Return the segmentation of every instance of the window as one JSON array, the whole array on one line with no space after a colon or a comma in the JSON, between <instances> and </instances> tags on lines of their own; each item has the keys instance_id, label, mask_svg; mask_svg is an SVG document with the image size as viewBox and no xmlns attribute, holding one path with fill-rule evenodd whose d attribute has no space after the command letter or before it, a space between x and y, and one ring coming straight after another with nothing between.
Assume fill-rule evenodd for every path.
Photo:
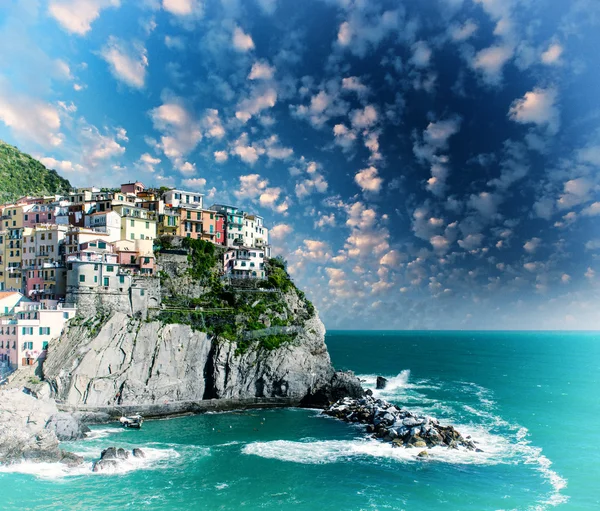
<instances>
[{"instance_id":1,"label":"window","mask_svg":"<svg viewBox=\"0 0 600 511\"><path fill-rule=\"evenodd\" d=\"M135 226L135 222L132 218L130 221L130 226L133 227Z\"/></svg>"},{"instance_id":2,"label":"window","mask_svg":"<svg viewBox=\"0 0 600 511\"><path fill-rule=\"evenodd\" d=\"M26 213L24 216L24 220L27 221L28 221L28 216Z\"/></svg>"},{"instance_id":3,"label":"window","mask_svg":"<svg viewBox=\"0 0 600 511\"><path fill-rule=\"evenodd\" d=\"M39 327L39 335L50 335L50 327Z\"/></svg>"},{"instance_id":4,"label":"window","mask_svg":"<svg viewBox=\"0 0 600 511\"><path fill-rule=\"evenodd\" d=\"M109 277L104 277L103 281L103 285L106 287L108 287L110 283Z\"/></svg>"},{"instance_id":5,"label":"window","mask_svg":"<svg viewBox=\"0 0 600 511\"><path fill-rule=\"evenodd\" d=\"M94 270L97 271L98 271L98 266L99 266L98 264L94 264Z\"/></svg>"},{"instance_id":6,"label":"window","mask_svg":"<svg viewBox=\"0 0 600 511\"><path fill-rule=\"evenodd\" d=\"M33 335L33 327L22 327L22 335Z\"/></svg>"},{"instance_id":7,"label":"window","mask_svg":"<svg viewBox=\"0 0 600 511\"><path fill-rule=\"evenodd\" d=\"M133 233L130 234L130 239L133 240L135 240L135 234Z\"/></svg>"},{"instance_id":8,"label":"window","mask_svg":"<svg viewBox=\"0 0 600 511\"><path fill-rule=\"evenodd\" d=\"M140 289L140 296L144 296L145 294L145 289Z\"/></svg>"},{"instance_id":9,"label":"window","mask_svg":"<svg viewBox=\"0 0 600 511\"><path fill-rule=\"evenodd\" d=\"M144 264L148 264L150 263L150 259L149 257L145 257L144 260Z\"/></svg>"},{"instance_id":10,"label":"window","mask_svg":"<svg viewBox=\"0 0 600 511\"><path fill-rule=\"evenodd\" d=\"M191 219L191 212L189 211L186 212L186 217L187 219Z\"/></svg>"},{"instance_id":11,"label":"window","mask_svg":"<svg viewBox=\"0 0 600 511\"><path fill-rule=\"evenodd\" d=\"M98 244L98 248L102 249L106 249L106 243L104 242L99 242Z\"/></svg>"},{"instance_id":12,"label":"window","mask_svg":"<svg viewBox=\"0 0 600 511\"><path fill-rule=\"evenodd\" d=\"M48 346L48 341L44 341L42 344L42 350L47 350Z\"/></svg>"},{"instance_id":13,"label":"window","mask_svg":"<svg viewBox=\"0 0 600 511\"><path fill-rule=\"evenodd\" d=\"M32 350L33 348L33 342L24 342L23 345L23 349L26 350Z\"/></svg>"},{"instance_id":14,"label":"window","mask_svg":"<svg viewBox=\"0 0 600 511\"><path fill-rule=\"evenodd\" d=\"M214 229L214 227L211 223L209 230L210 230L210 233L213 233Z\"/></svg>"},{"instance_id":15,"label":"window","mask_svg":"<svg viewBox=\"0 0 600 511\"><path fill-rule=\"evenodd\" d=\"M148 229L150 228L150 223L148 222L145 223L145 228Z\"/></svg>"},{"instance_id":16,"label":"window","mask_svg":"<svg viewBox=\"0 0 600 511\"><path fill-rule=\"evenodd\" d=\"M94 283L97 283L98 281L98 276L95 275L94 278Z\"/></svg>"},{"instance_id":17,"label":"window","mask_svg":"<svg viewBox=\"0 0 600 511\"><path fill-rule=\"evenodd\" d=\"M211 220L214 219L214 214L212 213L210 213L210 218Z\"/></svg>"},{"instance_id":18,"label":"window","mask_svg":"<svg viewBox=\"0 0 600 511\"><path fill-rule=\"evenodd\" d=\"M113 272L114 270L114 266L110 265L108 265L107 268L107 270L105 271L109 272Z\"/></svg>"},{"instance_id":19,"label":"window","mask_svg":"<svg viewBox=\"0 0 600 511\"><path fill-rule=\"evenodd\" d=\"M122 275L120 275L119 277L119 281L122 285L125 281L125 277Z\"/></svg>"},{"instance_id":20,"label":"window","mask_svg":"<svg viewBox=\"0 0 600 511\"><path fill-rule=\"evenodd\" d=\"M85 275L80 275L79 278L79 282L81 283L85 282Z\"/></svg>"},{"instance_id":21,"label":"window","mask_svg":"<svg viewBox=\"0 0 600 511\"><path fill-rule=\"evenodd\" d=\"M145 239L145 235L143 234L141 234L140 237L141 240L144 240Z\"/></svg>"}]
</instances>

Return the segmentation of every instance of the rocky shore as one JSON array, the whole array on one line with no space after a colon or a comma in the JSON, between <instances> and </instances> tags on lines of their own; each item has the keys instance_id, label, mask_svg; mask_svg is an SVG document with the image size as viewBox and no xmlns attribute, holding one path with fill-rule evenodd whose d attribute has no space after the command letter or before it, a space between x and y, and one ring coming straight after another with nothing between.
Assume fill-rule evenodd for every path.
<instances>
[{"instance_id":1,"label":"rocky shore","mask_svg":"<svg viewBox=\"0 0 600 511\"><path fill-rule=\"evenodd\" d=\"M452 449L463 448L478 452L483 452L469 436L465 438L452 426L442 426L437 419L426 416L422 416L400 408L384 400L373 397L372 391L367 390L363 398L357 399L347 397L339 400L322 412L346 422L365 424L367 433L378 439L391 443L394 447L417 448L425 449L440 446ZM421 451L418 456L423 457L428 456L427 451Z\"/></svg>"},{"instance_id":2,"label":"rocky shore","mask_svg":"<svg viewBox=\"0 0 600 511\"><path fill-rule=\"evenodd\" d=\"M12 464L24 461L45 462L60 462L69 465L77 465L83 462L82 458L72 453L59 449L59 442L81 439L89 429L71 414L59 412L53 399L38 399L18 389L14 389L0 392L0 464Z\"/></svg>"}]
</instances>

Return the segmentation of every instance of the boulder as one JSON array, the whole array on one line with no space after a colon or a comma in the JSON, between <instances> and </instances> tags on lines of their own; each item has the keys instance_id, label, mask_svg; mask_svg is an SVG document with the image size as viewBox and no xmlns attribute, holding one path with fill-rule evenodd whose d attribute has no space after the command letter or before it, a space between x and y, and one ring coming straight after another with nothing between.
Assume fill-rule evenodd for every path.
<instances>
[{"instance_id":1,"label":"boulder","mask_svg":"<svg viewBox=\"0 0 600 511\"><path fill-rule=\"evenodd\" d=\"M387 385L388 381L387 379L381 376L377 376L376 381L376 389L380 390L385 389L386 385Z\"/></svg>"},{"instance_id":2,"label":"boulder","mask_svg":"<svg viewBox=\"0 0 600 511\"><path fill-rule=\"evenodd\" d=\"M132 452L133 457L140 458L145 458L146 456L143 450L135 447Z\"/></svg>"},{"instance_id":3,"label":"boulder","mask_svg":"<svg viewBox=\"0 0 600 511\"><path fill-rule=\"evenodd\" d=\"M59 441L72 441L84 438L86 433L90 431L88 427L82 424L71 414L64 412L58 412L50 417L45 426L45 429L54 431Z\"/></svg>"},{"instance_id":4,"label":"boulder","mask_svg":"<svg viewBox=\"0 0 600 511\"><path fill-rule=\"evenodd\" d=\"M417 458L419 458L421 459L429 457L429 453L426 451L422 451L418 453Z\"/></svg>"}]
</instances>

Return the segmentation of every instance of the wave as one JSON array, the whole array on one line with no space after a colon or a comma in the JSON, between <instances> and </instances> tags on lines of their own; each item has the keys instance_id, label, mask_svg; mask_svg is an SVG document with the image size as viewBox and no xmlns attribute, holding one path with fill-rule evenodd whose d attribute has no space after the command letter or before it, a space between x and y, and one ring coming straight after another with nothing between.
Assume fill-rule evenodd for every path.
<instances>
[{"instance_id":1,"label":"wave","mask_svg":"<svg viewBox=\"0 0 600 511\"><path fill-rule=\"evenodd\" d=\"M90 430L85 436L85 440L95 440L108 437L114 434L124 433L129 430L122 427L108 427L106 428L95 428Z\"/></svg>"},{"instance_id":2,"label":"wave","mask_svg":"<svg viewBox=\"0 0 600 511\"><path fill-rule=\"evenodd\" d=\"M31 475L41 479L59 479L77 476L102 476L128 473L137 470L145 470L163 467L165 462L180 457L179 453L172 448L164 449L141 447L147 457L143 458L135 458L131 456L126 460L122 460L115 468L108 468L100 472L92 472L93 461L88 458L92 452L92 447L84 449L77 453L85 458L84 463L75 467L69 467L61 463L44 463L26 462L10 465L0 466L0 473L17 473ZM98 458L99 451L96 447L93 451Z\"/></svg>"}]
</instances>

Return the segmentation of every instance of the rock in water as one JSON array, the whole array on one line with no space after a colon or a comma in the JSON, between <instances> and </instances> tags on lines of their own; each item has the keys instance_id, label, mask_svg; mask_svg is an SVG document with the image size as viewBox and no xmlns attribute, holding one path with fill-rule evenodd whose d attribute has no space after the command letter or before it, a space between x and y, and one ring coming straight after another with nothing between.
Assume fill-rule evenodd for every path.
<instances>
[{"instance_id":1,"label":"rock in water","mask_svg":"<svg viewBox=\"0 0 600 511\"><path fill-rule=\"evenodd\" d=\"M386 385L387 385L388 381L387 379L381 376L377 376L376 383L376 389L380 390L385 389Z\"/></svg>"},{"instance_id":2,"label":"rock in water","mask_svg":"<svg viewBox=\"0 0 600 511\"><path fill-rule=\"evenodd\" d=\"M355 399L348 397L339 400L322 412L347 422L358 422L366 425L366 431L374 438L378 438L391 443L393 447L422 448L431 448L439 445L454 449L461 447L471 451L481 452L472 440L463 438L453 426L441 426L435 418L419 416L406 410L402 410L386 401L381 399L375 399L372 395L366 394L360 399ZM427 451L421 451L420 456Z\"/></svg>"},{"instance_id":3,"label":"rock in water","mask_svg":"<svg viewBox=\"0 0 600 511\"><path fill-rule=\"evenodd\" d=\"M146 456L143 450L139 448L134 448L132 452L133 456L137 458L145 458Z\"/></svg>"}]
</instances>

